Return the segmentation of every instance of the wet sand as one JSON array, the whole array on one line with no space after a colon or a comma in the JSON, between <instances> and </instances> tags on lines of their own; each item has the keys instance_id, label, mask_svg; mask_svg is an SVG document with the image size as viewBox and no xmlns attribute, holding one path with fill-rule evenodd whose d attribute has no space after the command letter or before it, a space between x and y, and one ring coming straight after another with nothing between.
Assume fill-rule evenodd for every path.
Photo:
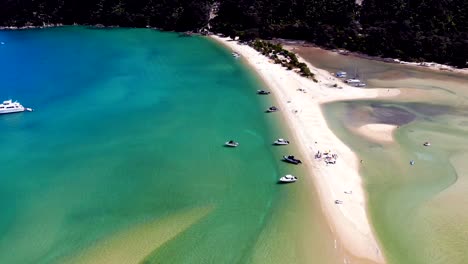
<instances>
[{"instance_id":1,"label":"wet sand","mask_svg":"<svg viewBox=\"0 0 468 264\"><path fill-rule=\"evenodd\" d=\"M396 125L382 124L367 124L362 126L357 129L357 132L373 141L388 143L394 142L393 134L395 130L397 127Z\"/></svg>"}]
</instances>

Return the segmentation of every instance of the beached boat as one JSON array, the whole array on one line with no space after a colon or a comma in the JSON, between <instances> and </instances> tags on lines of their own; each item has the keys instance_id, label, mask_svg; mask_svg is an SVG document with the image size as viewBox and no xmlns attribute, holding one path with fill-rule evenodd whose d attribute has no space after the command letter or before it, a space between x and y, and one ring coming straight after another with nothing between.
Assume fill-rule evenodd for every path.
<instances>
[{"instance_id":1,"label":"beached boat","mask_svg":"<svg viewBox=\"0 0 468 264\"><path fill-rule=\"evenodd\" d=\"M231 140L227 142L225 142L225 146L230 147L235 147L239 146L239 143L232 140Z\"/></svg>"},{"instance_id":2,"label":"beached boat","mask_svg":"<svg viewBox=\"0 0 468 264\"><path fill-rule=\"evenodd\" d=\"M279 182L284 183L292 183L297 181L298 180L297 177L288 174L284 176L279 179Z\"/></svg>"},{"instance_id":3,"label":"beached boat","mask_svg":"<svg viewBox=\"0 0 468 264\"><path fill-rule=\"evenodd\" d=\"M302 160L296 159L293 155L289 155L287 156L283 156L283 161L293 164L297 165L303 162L300 161Z\"/></svg>"},{"instance_id":4,"label":"beached boat","mask_svg":"<svg viewBox=\"0 0 468 264\"><path fill-rule=\"evenodd\" d=\"M288 145L289 143L290 142L284 139L280 138L274 141L274 145Z\"/></svg>"},{"instance_id":5,"label":"beached boat","mask_svg":"<svg viewBox=\"0 0 468 264\"><path fill-rule=\"evenodd\" d=\"M34 111L30 108L26 108L16 101L14 102L11 100L7 100L0 104L0 114L4 114L21 112L28 111Z\"/></svg>"},{"instance_id":6,"label":"beached boat","mask_svg":"<svg viewBox=\"0 0 468 264\"><path fill-rule=\"evenodd\" d=\"M257 90L257 94L263 95L267 95L271 93L269 91L261 90Z\"/></svg>"},{"instance_id":7,"label":"beached boat","mask_svg":"<svg viewBox=\"0 0 468 264\"><path fill-rule=\"evenodd\" d=\"M270 107L265 111L268 113L275 112L279 110L276 106L272 106Z\"/></svg>"}]
</instances>

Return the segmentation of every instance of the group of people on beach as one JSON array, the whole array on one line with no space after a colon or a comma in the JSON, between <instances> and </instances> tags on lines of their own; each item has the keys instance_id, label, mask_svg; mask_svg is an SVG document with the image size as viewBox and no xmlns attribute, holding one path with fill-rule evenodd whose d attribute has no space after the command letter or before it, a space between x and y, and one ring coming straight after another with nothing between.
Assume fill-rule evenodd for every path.
<instances>
[{"instance_id":1,"label":"group of people on beach","mask_svg":"<svg viewBox=\"0 0 468 264\"><path fill-rule=\"evenodd\" d=\"M316 159L320 160L322 157L326 164L336 164L336 159L337 161L338 155L336 154L331 152L331 150L322 153L319 149L318 151L315 155L315 159Z\"/></svg>"}]
</instances>

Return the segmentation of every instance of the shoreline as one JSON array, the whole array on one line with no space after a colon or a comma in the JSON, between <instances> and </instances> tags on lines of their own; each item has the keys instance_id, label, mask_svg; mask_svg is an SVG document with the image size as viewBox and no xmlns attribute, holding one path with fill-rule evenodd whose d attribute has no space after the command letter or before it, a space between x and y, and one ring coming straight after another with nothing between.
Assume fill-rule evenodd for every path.
<instances>
[{"instance_id":1,"label":"shoreline","mask_svg":"<svg viewBox=\"0 0 468 264\"><path fill-rule=\"evenodd\" d=\"M393 64L397 64L406 65L411 67L422 68L437 71L447 72L459 74L463 74L468 75L468 68L459 68L445 64L424 61L420 62L415 62L405 61L395 58L374 56L359 52L355 52L343 49L331 49L324 47L318 46L312 43L302 40L276 39L272 41L283 44L285 48L290 47L298 47L313 48L325 51L331 52L337 55L349 56L353 56L359 58L376 61Z\"/></svg>"},{"instance_id":2,"label":"shoreline","mask_svg":"<svg viewBox=\"0 0 468 264\"><path fill-rule=\"evenodd\" d=\"M399 95L399 90L386 91L388 89L360 89L343 84L324 70L318 69L298 57L301 62L305 62L315 76L318 82L300 76L293 71L288 71L279 65L270 62L268 58L260 54L248 45L241 45L236 41L232 41L227 38L211 35L212 39L231 50L239 53L257 73L272 92L279 104L279 108L288 123L289 127L298 140L298 147L307 162L307 168L317 189L321 206L334 234L347 253L360 259L366 259L374 263L384 263L385 260L367 216L366 197L359 172L360 167L357 156L329 128L321 108L322 104L335 101L393 96ZM338 156L336 164L326 164L324 160L314 159L317 151L324 152L329 150ZM335 200L343 201L343 204L335 204ZM341 88L333 87L337 82Z\"/></svg>"},{"instance_id":3,"label":"shoreline","mask_svg":"<svg viewBox=\"0 0 468 264\"><path fill-rule=\"evenodd\" d=\"M368 55L364 53L351 51L343 49L330 49L313 44L303 40L278 39L273 39L274 42L282 43L285 46L297 46L310 47L335 53L336 54L347 56L352 56L365 59L389 63L407 65L413 67L425 68L436 71L443 71L461 74L468 74L468 68L459 68L449 65L432 62L422 61L424 62L413 62L405 61L395 58L385 58L377 56ZM88 26L92 28L145 28L166 31L156 27L147 26L145 27L123 27L115 25L106 26L102 24L73 24L69 25L60 23L55 24L44 24L41 26L32 26L34 25L26 26L0 26L0 30L16 30L39 29L69 26ZM214 32L210 32L209 36L219 36ZM179 33L187 33L185 32L177 32ZM177 31L167 31L170 32L175 32Z\"/></svg>"}]
</instances>

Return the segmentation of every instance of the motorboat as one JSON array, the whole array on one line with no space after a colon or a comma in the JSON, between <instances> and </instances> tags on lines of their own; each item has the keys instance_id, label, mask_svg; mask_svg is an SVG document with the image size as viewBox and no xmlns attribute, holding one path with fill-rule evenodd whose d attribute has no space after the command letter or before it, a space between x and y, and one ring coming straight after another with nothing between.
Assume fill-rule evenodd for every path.
<instances>
[{"instance_id":1,"label":"motorboat","mask_svg":"<svg viewBox=\"0 0 468 264\"><path fill-rule=\"evenodd\" d=\"M300 161L302 160L297 159L292 155L287 155L289 156L283 156L283 161L297 165L303 162Z\"/></svg>"},{"instance_id":2,"label":"motorboat","mask_svg":"<svg viewBox=\"0 0 468 264\"><path fill-rule=\"evenodd\" d=\"M4 114L21 112L28 111L32 111L32 109L27 109L20 104L20 103L16 101L14 102L11 100L6 100L1 104L0 105L0 114Z\"/></svg>"},{"instance_id":3,"label":"motorboat","mask_svg":"<svg viewBox=\"0 0 468 264\"><path fill-rule=\"evenodd\" d=\"M239 146L239 143L232 140L231 140L227 142L225 142L225 146L230 147L235 147Z\"/></svg>"},{"instance_id":4,"label":"motorboat","mask_svg":"<svg viewBox=\"0 0 468 264\"><path fill-rule=\"evenodd\" d=\"M292 183L297 181L298 179L298 178L292 175L288 175L290 174L286 175L280 178L279 182L284 183Z\"/></svg>"},{"instance_id":5,"label":"motorboat","mask_svg":"<svg viewBox=\"0 0 468 264\"><path fill-rule=\"evenodd\" d=\"M232 52L232 56L235 58L239 58L240 56L240 54L236 52Z\"/></svg>"},{"instance_id":6,"label":"motorboat","mask_svg":"<svg viewBox=\"0 0 468 264\"><path fill-rule=\"evenodd\" d=\"M351 79L349 79L345 80L345 83L352 84L357 84L361 83L361 80L353 78Z\"/></svg>"},{"instance_id":7,"label":"motorboat","mask_svg":"<svg viewBox=\"0 0 468 264\"><path fill-rule=\"evenodd\" d=\"M268 113L275 112L279 110L276 106L272 106L270 107L265 111Z\"/></svg>"},{"instance_id":8,"label":"motorboat","mask_svg":"<svg viewBox=\"0 0 468 264\"><path fill-rule=\"evenodd\" d=\"M365 87L366 85L367 84L360 82L362 83L358 83L352 85L354 86L357 87Z\"/></svg>"},{"instance_id":9,"label":"motorboat","mask_svg":"<svg viewBox=\"0 0 468 264\"><path fill-rule=\"evenodd\" d=\"M257 94L262 95L267 95L271 93L269 91L261 90L257 90Z\"/></svg>"},{"instance_id":10,"label":"motorboat","mask_svg":"<svg viewBox=\"0 0 468 264\"><path fill-rule=\"evenodd\" d=\"M341 71L337 72L335 75L337 76L335 77L342 78L346 78L347 76L347 72Z\"/></svg>"},{"instance_id":11,"label":"motorboat","mask_svg":"<svg viewBox=\"0 0 468 264\"><path fill-rule=\"evenodd\" d=\"M429 142L424 142L423 145L426 146L426 147L431 145L431 143Z\"/></svg>"},{"instance_id":12,"label":"motorboat","mask_svg":"<svg viewBox=\"0 0 468 264\"><path fill-rule=\"evenodd\" d=\"M410 162L410 165L414 165L415 163L414 159L413 161L412 159Z\"/></svg>"},{"instance_id":13,"label":"motorboat","mask_svg":"<svg viewBox=\"0 0 468 264\"><path fill-rule=\"evenodd\" d=\"M274 141L274 145L288 145L289 143L290 142L284 139L280 138Z\"/></svg>"}]
</instances>

